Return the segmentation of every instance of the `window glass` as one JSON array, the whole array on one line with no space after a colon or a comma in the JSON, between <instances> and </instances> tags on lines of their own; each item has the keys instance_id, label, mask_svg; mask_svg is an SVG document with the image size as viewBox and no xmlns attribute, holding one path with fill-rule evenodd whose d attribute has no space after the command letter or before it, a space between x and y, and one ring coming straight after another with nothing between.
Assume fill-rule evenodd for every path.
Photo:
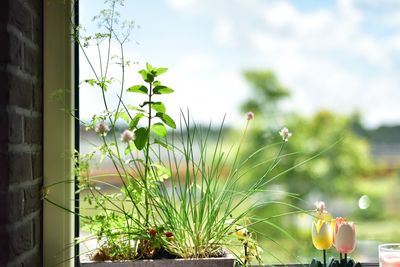
<instances>
[{"instance_id":1,"label":"window glass","mask_svg":"<svg viewBox=\"0 0 400 267\"><path fill-rule=\"evenodd\" d=\"M311 211L316 201L323 200L333 217L344 217L356 224L357 244L352 257L362 262L377 262L379 243L400 242L400 181L398 169L400 158L400 111L397 107L400 96L398 73L400 43L398 11L400 4L395 1L327 1L263 1L259 0L245 1L156 0L152 1L126 1L120 12L122 17L136 20L125 50L125 58L131 62L126 70L125 89L141 81L137 73L147 63L170 68L163 81L175 90L174 95L166 95L165 102L171 116L178 122L181 109L188 109L198 124L208 124L210 120L220 121L226 113L227 142L234 142L238 137L248 111L253 111L255 115L242 151L249 154L273 140L281 128L288 127L293 135L287 143L278 165L270 174L275 180L256 196L262 203L271 203L256 210L258 218L270 218L282 213L291 213L293 208L278 203L283 202ZM263 258L266 263L280 262L307 263L314 257L321 257L311 242L312 216L304 213L295 213L269 220L285 231L281 231L264 222L254 225L254 231L264 252ZM93 78L92 67L98 72L105 72L107 52L104 42L99 45L102 62L96 59L99 52L95 45L83 46L86 52L80 54L80 112L82 121L89 122L94 114L104 112L103 98L99 88L82 81ZM87 32L97 32L97 22L92 20L104 6L97 0L80 1L80 20ZM99 189L107 192L120 181L113 176L113 163L105 159L101 165L92 164L90 173L101 177L102 181L112 185L98 184ZM116 81L107 91L110 109L116 108L120 83L119 68L111 54L108 72ZM80 134L81 153L87 153L100 145L97 133L82 127ZM248 186L270 166L264 165L242 179L243 186ZM272 149L257 155L253 161L268 160L278 152ZM125 104L138 103L138 98L127 96ZM93 65L87 64L86 57L95 58ZM112 52L118 51L118 44L112 43ZM337 255L333 247L328 254ZM82 200L88 192L82 192Z\"/></svg>"}]
</instances>

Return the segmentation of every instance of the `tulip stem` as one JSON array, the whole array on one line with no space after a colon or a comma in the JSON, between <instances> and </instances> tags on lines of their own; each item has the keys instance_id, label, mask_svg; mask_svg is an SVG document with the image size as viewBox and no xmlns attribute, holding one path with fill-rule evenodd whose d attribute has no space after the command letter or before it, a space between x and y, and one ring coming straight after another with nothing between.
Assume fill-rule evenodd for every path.
<instances>
[{"instance_id":1,"label":"tulip stem","mask_svg":"<svg viewBox=\"0 0 400 267\"><path fill-rule=\"evenodd\" d=\"M347 253L343 254L345 255L344 262L345 260L345 266L347 263Z\"/></svg>"},{"instance_id":2,"label":"tulip stem","mask_svg":"<svg viewBox=\"0 0 400 267\"><path fill-rule=\"evenodd\" d=\"M325 267L326 267L326 251L324 248L323 252L324 266Z\"/></svg>"},{"instance_id":3,"label":"tulip stem","mask_svg":"<svg viewBox=\"0 0 400 267\"><path fill-rule=\"evenodd\" d=\"M345 266L343 263L343 254L341 253L339 253L340 261L339 262L341 267L342 265Z\"/></svg>"}]
</instances>

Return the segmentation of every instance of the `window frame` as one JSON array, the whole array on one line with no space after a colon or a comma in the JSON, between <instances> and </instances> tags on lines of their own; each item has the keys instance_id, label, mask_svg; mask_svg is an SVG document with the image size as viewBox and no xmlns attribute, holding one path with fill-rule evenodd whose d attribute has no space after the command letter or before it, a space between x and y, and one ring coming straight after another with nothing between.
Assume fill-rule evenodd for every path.
<instances>
[{"instance_id":1,"label":"window frame","mask_svg":"<svg viewBox=\"0 0 400 267\"><path fill-rule=\"evenodd\" d=\"M45 186L60 182L74 179L73 174L73 156L75 145L75 133L74 119L67 111L74 111L75 97L76 73L74 61L76 60L74 47L71 37L72 31L71 14L74 0L53 0L43 2L43 121L43 182ZM74 246L74 234L75 228L74 215L59 208L44 200L43 207L43 266L74 266L75 251ZM49 192L53 201L70 210L74 210L74 183L63 183L62 186L52 186Z\"/></svg>"},{"instance_id":2,"label":"window frame","mask_svg":"<svg viewBox=\"0 0 400 267\"><path fill-rule=\"evenodd\" d=\"M44 2L43 7L43 110L43 180L45 185L74 179L73 172L74 165L73 154L75 150L79 150L79 121L72 116L67 110L74 111L74 116L79 119L79 48L73 41L71 37L73 32L72 23L79 24L79 0L51 0ZM79 217L63 210L44 200L43 207L43 266L79 266L79 246L74 244L75 237L79 237ZM51 188L52 199L65 208L79 212L79 194L75 194L76 183L65 183L65 186ZM361 263L365 267L377 267L380 263L374 262ZM292 267L304 267L302 264L273 265L279 267L287 266ZM52 96L61 92L62 96L56 101ZM73 16L75 21L70 22Z\"/></svg>"}]
</instances>

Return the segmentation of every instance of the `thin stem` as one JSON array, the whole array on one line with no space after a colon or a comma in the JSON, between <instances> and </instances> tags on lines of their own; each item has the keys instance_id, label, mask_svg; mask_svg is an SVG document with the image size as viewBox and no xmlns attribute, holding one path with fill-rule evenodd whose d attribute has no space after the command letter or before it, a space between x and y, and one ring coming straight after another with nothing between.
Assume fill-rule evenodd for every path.
<instances>
[{"instance_id":1,"label":"thin stem","mask_svg":"<svg viewBox=\"0 0 400 267\"><path fill-rule=\"evenodd\" d=\"M149 83L148 106L148 128L147 130L149 134L148 135L145 152L145 165L144 182L144 186L145 192L144 190L145 204L145 227L148 227L149 221L149 211L148 186L147 182L149 170L149 161L150 141L150 132L152 113L151 107L152 93L152 83Z\"/></svg>"},{"instance_id":2,"label":"thin stem","mask_svg":"<svg viewBox=\"0 0 400 267\"><path fill-rule=\"evenodd\" d=\"M113 30L113 26L115 11L115 2L113 2L112 5L112 11L110 23L109 28L108 44L107 59L105 69L104 76L108 76L107 75L109 64L110 56L111 46L111 42Z\"/></svg>"},{"instance_id":3,"label":"thin stem","mask_svg":"<svg viewBox=\"0 0 400 267\"><path fill-rule=\"evenodd\" d=\"M245 267L247 265L248 253L247 248L248 250L247 246L247 242L245 242L244 245L244 254L245 258L244 263Z\"/></svg>"},{"instance_id":4,"label":"thin stem","mask_svg":"<svg viewBox=\"0 0 400 267\"><path fill-rule=\"evenodd\" d=\"M102 78L106 76L104 75L103 77L103 66L101 53L100 48L100 43L98 42L96 44L98 53L99 61L100 73L102 80L105 78Z\"/></svg>"},{"instance_id":5,"label":"thin stem","mask_svg":"<svg viewBox=\"0 0 400 267\"><path fill-rule=\"evenodd\" d=\"M341 253L339 253L340 261L339 263L341 267L343 260L343 254Z\"/></svg>"},{"instance_id":6,"label":"thin stem","mask_svg":"<svg viewBox=\"0 0 400 267\"><path fill-rule=\"evenodd\" d=\"M323 253L324 267L326 267L326 251L324 248Z\"/></svg>"}]
</instances>

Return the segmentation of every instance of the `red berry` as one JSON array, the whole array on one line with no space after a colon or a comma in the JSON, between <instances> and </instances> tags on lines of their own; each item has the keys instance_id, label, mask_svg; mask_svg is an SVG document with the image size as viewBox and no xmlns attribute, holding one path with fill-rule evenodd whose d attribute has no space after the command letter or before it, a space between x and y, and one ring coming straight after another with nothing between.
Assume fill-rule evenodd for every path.
<instances>
[{"instance_id":1,"label":"red berry","mask_svg":"<svg viewBox=\"0 0 400 267\"><path fill-rule=\"evenodd\" d=\"M156 230L154 229L150 229L149 232L150 236L155 236L156 234Z\"/></svg>"},{"instance_id":2,"label":"red berry","mask_svg":"<svg viewBox=\"0 0 400 267\"><path fill-rule=\"evenodd\" d=\"M172 232L168 231L166 232L165 233L166 237L170 238L171 237L173 236Z\"/></svg>"}]
</instances>

